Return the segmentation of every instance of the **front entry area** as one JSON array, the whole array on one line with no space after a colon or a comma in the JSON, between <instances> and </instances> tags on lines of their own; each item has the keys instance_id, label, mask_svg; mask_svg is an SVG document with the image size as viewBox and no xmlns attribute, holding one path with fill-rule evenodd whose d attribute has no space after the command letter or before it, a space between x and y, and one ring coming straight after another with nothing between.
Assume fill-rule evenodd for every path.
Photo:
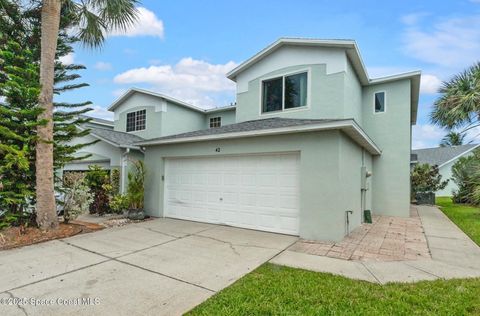
<instances>
[{"instance_id":1,"label":"front entry area","mask_svg":"<svg viewBox=\"0 0 480 316\"><path fill-rule=\"evenodd\" d=\"M236 155L186 158L169 158L165 160L165 198L164 213L165 217L220 224L265 231L295 235L299 235L300 189L300 153L270 153L258 155Z\"/></svg>"}]
</instances>

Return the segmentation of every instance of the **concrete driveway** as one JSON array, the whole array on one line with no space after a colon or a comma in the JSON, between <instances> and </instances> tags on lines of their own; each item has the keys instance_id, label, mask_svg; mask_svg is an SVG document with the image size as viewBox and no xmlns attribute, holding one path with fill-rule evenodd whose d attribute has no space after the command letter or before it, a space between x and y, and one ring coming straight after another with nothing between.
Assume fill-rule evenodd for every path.
<instances>
[{"instance_id":1,"label":"concrete driveway","mask_svg":"<svg viewBox=\"0 0 480 316\"><path fill-rule=\"evenodd\" d=\"M169 219L158 219L145 222L26 247L0 252L0 315L63 315L67 313L82 315L175 315L184 313L278 254L295 242L296 237L201 223ZM8 306L15 299L22 299L19 306Z\"/></svg>"}]
</instances>

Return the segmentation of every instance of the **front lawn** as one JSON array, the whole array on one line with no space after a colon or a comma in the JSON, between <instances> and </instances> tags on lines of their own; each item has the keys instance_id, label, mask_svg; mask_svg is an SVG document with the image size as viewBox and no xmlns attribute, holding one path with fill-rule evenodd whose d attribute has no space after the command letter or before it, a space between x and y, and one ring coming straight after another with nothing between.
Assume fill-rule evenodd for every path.
<instances>
[{"instance_id":1,"label":"front lawn","mask_svg":"<svg viewBox=\"0 0 480 316\"><path fill-rule=\"evenodd\" d=\"M454 204L450 197L439 197L436 199L436 203L447 216L462 230L475 242L480 246L480 208L461 204Z\"/></svg>"},{"instance_id":2,"label":"front lawn","mask_svg":"<svg viewBox=\"0 0 480 316\"><path fill-rule=\"evenodd\" d=\"M468 279L427 281L410 284L393 283L385 285L380 285L362 281L352 280L344 277L292 268L279 266L267 263L262 266L211 298L191 311L187 315L410 315L414 314L429 315L480 315L480 279Z\"/></svg>"}]
</instances>

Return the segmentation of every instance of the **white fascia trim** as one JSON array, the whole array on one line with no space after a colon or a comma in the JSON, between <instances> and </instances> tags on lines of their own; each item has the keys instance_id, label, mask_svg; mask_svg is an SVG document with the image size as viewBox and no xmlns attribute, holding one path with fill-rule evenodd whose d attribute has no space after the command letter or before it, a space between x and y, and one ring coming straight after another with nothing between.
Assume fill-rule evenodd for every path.
<instances>
[{"instance_id":1,"label":"white fascia trim","mask_svg":"<svg viewBox=\"0 0 480 316\"><path fill-rule=\"evenodd\" d=\"M218 108L207 109L203 111L208 114L209 113L213 113L226 111L235 110L236 108L236 106L228 106L224 107Z\"/></svg>"},{"instance_id":2,"label":"white fascia trim","mask_svg":"<svg viewBox=\"0 0 480 316\"><path fill-rule=\"evenodd\" d=\"M480 146L480 144L477 144L477 145L473 147L458 155L444 163L438 166L438 168L440 168L450 163L451 162L456 161L454 160L458 159L468 153L472 151Z\"/></svg>"},{"instance_id":3,"label":"white fascia trim","mask_svg":"<svg viewBox=\"0 0 480 316\"><path fill-rule=\"evenodd\" d=\"M141 93L157 97L162 98L176 104L178 104L193 110L196 111L204 113L206 111L203 109L195 106L174 98L158 93L134 87L135 88L131 88L126 92L114 101L110 107L107 110L112 111L121 103L128 97L135 92Z\"/></svg>"},{"instance_id":4,"label":"white fascia trim","mask_svg":"<svg viewBox=\"0 0 480 316\"><path fill-rule=\"evenodd\" d=\"M90 133L89 135L107 143L115 147L120 148L127 148L139 150L142 149L138 146L128 145L120 145L110 141L100 136L93 133ZM80 127L76 127L83 131L85 128Z\"/></svg>"},{"instance_id":5,"label":"white fascia trim","mask_svg":"<svg viewBox=\"0 0 480 316\"><path fill-rule=\"evenodd\" d=\"M180 143L216 140L230 139L248 137L253 137L274 135L295 133L304 132L310 132L339 129L349 133L347 134L353 133L359 136L362 140L362 146L366 148L371 154L380 155L381 151L377 146L359 126L353 119L339 121L299 126L295 126L280 128L240 132L211 135L189 137L174 139L167 139L154 141L138 142L138 146L162 145Z\"/></svg>"},{"instance_id":6,"label":"white fascia trim","mask_svg":"<svg viewBox=\"0 0 480 316\"><path fill-rule=\"evenodd\" d=\"M369 84L376 84L389 82L398 80L407 79L411 79L414 77L420 76L422 71L418 70L414 70L416 71L413 71L397 74L371 79L369 79Z\"/></svg>"}]
</instances>

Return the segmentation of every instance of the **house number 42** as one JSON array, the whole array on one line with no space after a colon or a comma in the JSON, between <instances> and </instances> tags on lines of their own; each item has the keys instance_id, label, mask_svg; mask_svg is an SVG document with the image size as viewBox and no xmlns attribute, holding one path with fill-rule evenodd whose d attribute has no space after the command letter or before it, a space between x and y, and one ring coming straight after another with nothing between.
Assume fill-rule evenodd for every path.
<instances>
[{"instance_id":1,"label":"house number 42","mask_svg":"<svg viewBox=\"0 0 480 316\"><path fill-rule=\"evenodd\" d=\"M218 146L215 150L215 152L220 152L221 150Z\"/></svg>"}]
</instances>

